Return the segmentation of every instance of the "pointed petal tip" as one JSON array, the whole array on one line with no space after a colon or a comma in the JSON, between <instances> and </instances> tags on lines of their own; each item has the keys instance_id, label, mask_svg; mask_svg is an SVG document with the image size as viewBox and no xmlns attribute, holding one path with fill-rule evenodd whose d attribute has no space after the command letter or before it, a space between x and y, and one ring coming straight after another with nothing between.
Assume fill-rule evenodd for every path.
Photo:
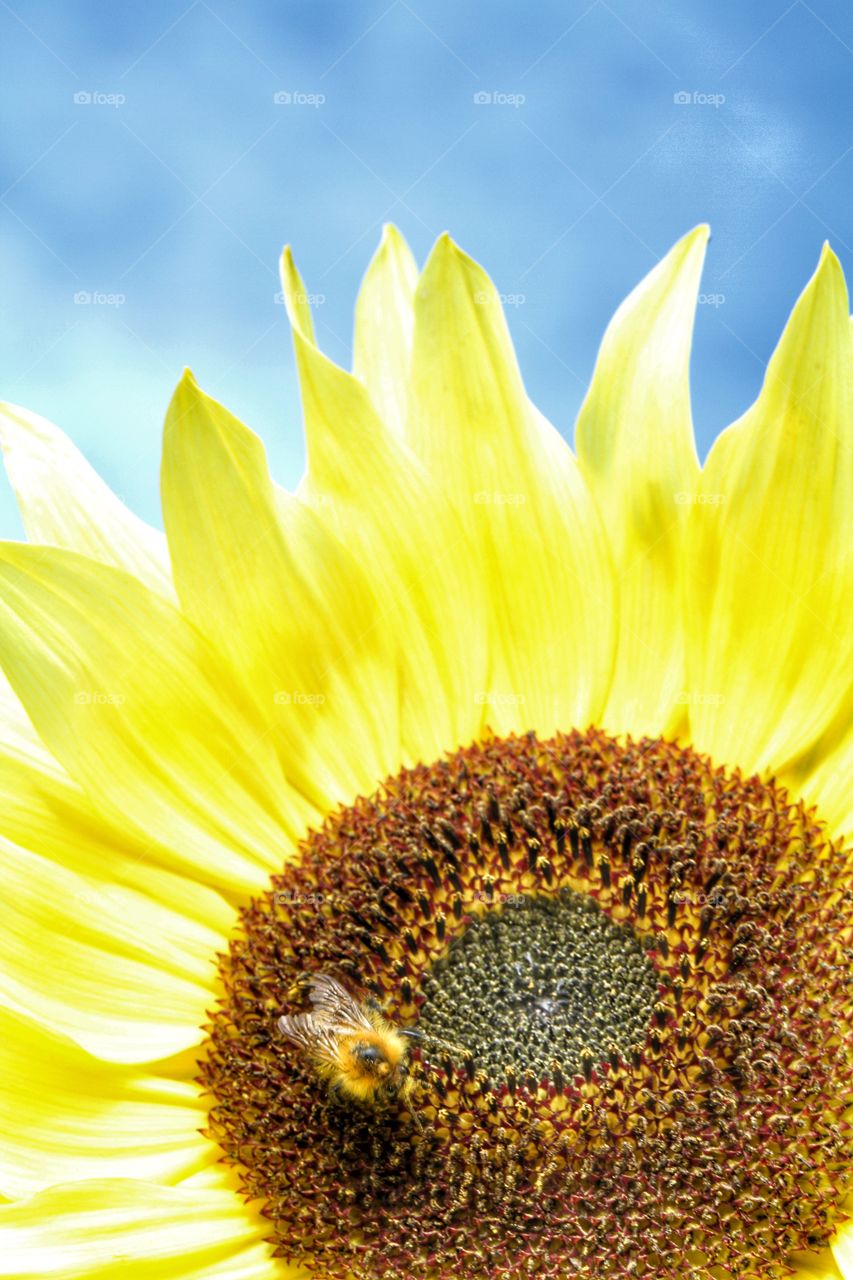
<instances>
[{"instance_id":1,"label":"pointed petal tip","mask_svg":"<svg viewBox=\"0 0 853 1280\"><path fill-rule=\"evenodd\" d=\"M453 238L448 230L444 230L437 238L430 253L428 261L448 261L454 258L464 259L468 257Z\"/></svg>"},{"instance_id":2,"label":"pointed petal tip","mask_svg":"<svg viewBox=\"0 0 853 1280\"><path fill-rule=\"evenodd\" d=\"M374 263L394 264L397 271L414 276L418 271L417 263L411 248L405 236L398 226L391 222L384 222L381 237L374 258Z\"/></svg>"},{"instance_id":3,"label":"pointed petal tip","mask_svg":"<svg viewBox=\"0 0 853 1280\"><path fill-rule=\"evenodd\" d=\"M184 366L170 398L166 410L163 428L166 439L174 428L175 423L188 411L188 407L199 394L199 387L189 366Z\"/></svg>"},{"instance_id":4,"label":"pointed petal tip","mask_svg":"<svg viewBox=\"0 0 853 1280\"><path fill-rule=\"evenodd\" d=\"M841 262L827 239L822 246L817 264L793 310L791 320L798 311L801 304L807 301L811 305L819 305L841 327L846 327L849 308L847 285Z\"/></svg>"},{"instance_id":5,"label":"pointed petal tip","mask_svg":"<svg viewBox=\"0 0 853 1280\"><path fill-rule=\"evenodd\" d=\"M293 293L302 290L302 279L298 269L291 244L286 244L282 250L280 261L280 278L284 295L284 301L290 315L293 298Z\"/></svg>"},{"instance_id":6,"label":"pointed petal tip","mask_svg":"<svg viewBox=\"0 0 853 1280\"><path fill-rule=\"evenodd\" d=\"M383 223L382 227L381 244L392 243L399 243L405 239L400 230L395 223L389 221Z\"/></svg>"},{"instance_id":7,"label":"pointed petal tip","mask_svg":"<svg viewBox=\"0 0 853 1280\"><path fill-rule=\"evenodd\" d=\"M484 282L488 279L484 268L461 248L448 231L444 231L438 237L433 245L423 269L418 287L418 293L436 282L436 277L440 277L442 272L474 272L483 277Z\"/></svg>"},{"instance_id":8,"label":"pointed petal tip","mask_svg":"<svg viewBox=\"0 0 853 1280\"><path fill-rule=\"evenodd\" d=\"M818 422L828 426L828 414L838 415L837 433L840 437L849 416L851 341L848 292L843 269L831 246L824 242L817 265L793 305L769 360L759 397L743 417L731 426L732 431L742 430L742 423L757 414L759 423L770 415L781 420L782 415L790 415L792 421L809 424L810 431ZM723 432L720 439L728 439L728 432Z\"/></svg>"},{"instance_id":9,"label":"pointed petal tip","mask_svg":"<svg viewBox=\"0 0 853 1280\"><path fill-rule=\"evenodd\" d=\"M413 256L409 245L401 231L394 223L384 222L382 228L380 239L368 269L377 268L382 269L391 264L409 259L415 267Z\"/></svg>"},{"instance_id":10,"label":"pointed petal tip","mask_svg":"<svg viewBox=\"0 0 853 1280\"><path fill-rule=\"evenodd\" d=\"M669 261L674 265L682 266L691 262L701 269L710 238L710 227L708 223L700 223L689 231L677 241L668 254L664 255L662 261Z\"/></svg>"},{"instance_id":11,"label":"pointed petal tip","mask_svg":"<svg viewBox=\"0 0 853 1280\"><path fill-rule=\"evenodd\" d=\"M193 372L189 366L184 366L174 390L168 408L167 406L166 423L167 429L174 412L180 404L186 405L204 395L197 381Z\"/></svg>"},{"instance_id":12,"label":"pointed petal tip","mask_svg":"<svg viewBox=\"0 0 853 1280\"><path fill-rule=\"evenodd\" d=\"M296 265L293 253L290 245L286 245L282 252L280 263L280 277L282 288L283 299L294 339L297 345L302 339L310 345L316 345L310 304L304 283Z\"/></svg>"},{"instance_id":13,"label":"pointed petal tip","mask_svg":"<svg viewBox=\"0 0 853 1280\"><path fill-rule=\"evenodd\" d=\"M704 222L697 225L685 235L682 242L687 250L699 252L704 255L711 237L711 231L710 224Z\"/></svg>"},{"instance_id":14,"label":"pointed petal tip","mask_svg":"<svg viewBox=\"0 0 853 1280\"><path fill-rule=\"evenodd\" d=\"M816 277L822 273L833 274L835 278L844 281L844 273L840 260L827 239L823 242L815 274Z\"/></svg>"},{"instance_id":15,"label":"pointed petal tip","mask_svg":"<svg viewBox=\"0 0 853 1280\"><path fill-rule=\"evenodd\" d=\"M289 314L291 307L291 291L298 290L301 284L301 278L296 263L291 244L287 244L283 247L280 259L280 278L284 295L284 300Z\"/></svg>"}]
</instances>

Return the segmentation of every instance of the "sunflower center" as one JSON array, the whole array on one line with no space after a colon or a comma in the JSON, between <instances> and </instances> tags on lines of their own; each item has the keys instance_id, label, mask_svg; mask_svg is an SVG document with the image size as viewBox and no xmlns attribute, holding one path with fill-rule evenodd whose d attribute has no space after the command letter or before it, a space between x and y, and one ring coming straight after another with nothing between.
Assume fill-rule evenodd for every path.
<instances>
[{"instance_id":1,"label":"sunflower center","mask_svg":"<svg viewBox=\"0 0 853 1280\"><path fill-rule=\"evenodd\" d=\"M557 1074L589 1074L595 1064L627 1054L645 1041L657 998L658 976L633 930L612 920L591 898L564 887L556 898L520 895L508 897L502 907L474 919L423 979L424 998L418 1024L428 1043L443 1041L464 1045L479 1068L497 1083L526 1078L535 1082Z\"/></svg>"},{"instance_id":2,"label":"sunflower center","mask_svg":"<svg viewBox=\"0 0 853 1280\"><path fill-rule=\"evenodd\" d=\"M775 784L720 769L694 752L659 739L621 742L590 729L541 741L533 735L489 740L390 778L377 793L331 815L263 894L246 907L221 968L222 994L201 1063L201 1079L212 1097L210 1130L250 1196L263 1199L276 1254L323 1277L479 1280L574 1275L579 1280L693 1275L706 1280L787 1275L790 1252L820 1248L841 1220L851 1153L846 1115L852 1071L848 964L852 891L848 856L810 811Z\"/></svg>"}]
</instances>

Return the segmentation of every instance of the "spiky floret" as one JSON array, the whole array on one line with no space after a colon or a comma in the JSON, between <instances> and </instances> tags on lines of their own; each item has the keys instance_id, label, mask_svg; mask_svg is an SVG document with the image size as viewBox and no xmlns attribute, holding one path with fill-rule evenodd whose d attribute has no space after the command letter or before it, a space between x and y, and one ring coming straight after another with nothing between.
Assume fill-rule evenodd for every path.
<instances>
[{"instance_id":1,"label":"spiky floret","mask_svg":"<svg viewBox=\"0 0 853 1280\"><path fill-rule=\"evenodd\" d=\"M787 1273L786 1254L824 1243L840 1220L850 1136L844 1113L851 1076L847 947L852 900L848 860L812 813L776 785L717 768L693 751L659 740L620 742L591 729L540 741L534 735L487 741L391 778L378 794L332 816L265 893L248 907L222 969L224 996L212 1022L201 1076L213 1095L210 1128L252 1195L264 1198L277 1252L327 1275L442 1277L563 1276L569 1259L577 1276L766 1276ZM478 978L486 992L494 975L466 941L505 918L519 901L539 903L602 965L616 929L641 945L627 965L639 985L652 965L654 999L633 1009L634 1042L578 1045L561 1025L556 954L521 972L513 993L520 1020L553 1022L555 1054L544 1069L539 1048L527 1061L507 1042L503 1073L478 1018ZM298 1010L291 994L297 973L329 973L380 998L397 1024L451 1027L471 1051L459 1059L422 1048L412 1056L422 1133L404 1111L379 1115L336 1105L317 1077L275 1034L278 1015ZM468 1001L441 1001L459 949L466 950ZM605 981L589 993L591 1027L613 1015ZM591 929L579 929L574 907L588 898ZM555 933L536 933L543 956Z\"/></svg>"}]
</instances>

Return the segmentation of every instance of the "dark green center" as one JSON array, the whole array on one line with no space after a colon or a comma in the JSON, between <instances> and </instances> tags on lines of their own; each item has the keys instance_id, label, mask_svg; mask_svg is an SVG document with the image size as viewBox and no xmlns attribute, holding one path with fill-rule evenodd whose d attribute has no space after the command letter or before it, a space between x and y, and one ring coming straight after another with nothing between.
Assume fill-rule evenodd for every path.
<instances>
[{"instance_id":1,"label":"dark green center","mask_svg":"<svg viewBox=\"0 0 853 1280\"><path fill-rule=\"evenodd\" d=\"M645 1041L658 996L659 977L632 928L615 922L589 897L564 888L557 898L509 896L501 908L474 919L423 981L425 1000L418 1027L427 1035L427 1057L431 1036L466 1047L479 1069L500 1083L509 1072L539 1080L553 1076L555 1063L570 1077L616 1054L625 1057Z\"/></svg>"}]
</instances>

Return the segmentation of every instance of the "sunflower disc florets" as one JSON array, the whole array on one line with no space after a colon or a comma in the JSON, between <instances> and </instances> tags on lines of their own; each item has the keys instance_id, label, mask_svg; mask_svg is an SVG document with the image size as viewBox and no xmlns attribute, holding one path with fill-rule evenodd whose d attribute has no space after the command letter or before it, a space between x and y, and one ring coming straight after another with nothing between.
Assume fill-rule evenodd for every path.
<instances>
[{"instance_id":1,"label":"sunflower disc florets","mask_svg":"<svg viewBox=\"0 0 853 1280\"><path fill-rule=\"evenodd\" d=\"M778 786L715 768L694 751L657 739L622 743L591 729L540 741L534 735L491 740L397 775L375 795L333 815L242 917L241 928L223 962L224 997L213 1019L201 1074L214 1099L210 1127L229 1161L242 1167L246 1192L264 1199L277 1253L329 1277L657 1276L758 1277L786 1274L785 1255L824 1244L840 1220L850 1136L844 1117L850 1079L849 978L850 866L813 815ZM327 972L356 992L373 994L396 1024L428 1032L413 1054L413 1110L344 1107L275 1030L278 1015L300 1009L299 976Z\"/></svg>"}]
</instances>

